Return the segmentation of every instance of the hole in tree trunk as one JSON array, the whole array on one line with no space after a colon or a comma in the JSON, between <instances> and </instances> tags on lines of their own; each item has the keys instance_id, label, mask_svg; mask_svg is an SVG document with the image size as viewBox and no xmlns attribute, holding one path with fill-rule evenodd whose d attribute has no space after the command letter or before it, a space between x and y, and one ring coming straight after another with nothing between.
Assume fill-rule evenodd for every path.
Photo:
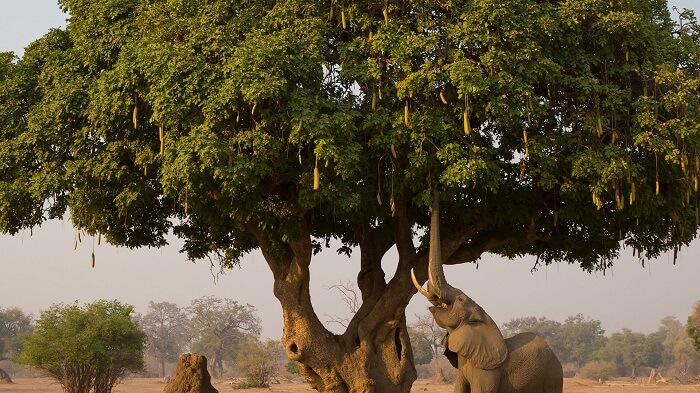
<instances>
[{"instance_id":1,"label":"hole in tree trunk","mask_svg":"<svg viewBox=\"0 0 700 393\"><path fill-rule=\"evenodd\" d=\"M396 329L394 335L395 347L399 361L401 361L402 357L402 344L400 338L400 329Z\"/></svg>"},{"instance_id":2,"label":"hole in tree trunk","mask_svg":"<svg viewBox=\"0 0 700 393\"><path fill-rule=\"evenodd\" d=\"M289 347L289 351L295 354L297 354L299 349L296 343L292 343Z\"/></svg>"}]
</instances>

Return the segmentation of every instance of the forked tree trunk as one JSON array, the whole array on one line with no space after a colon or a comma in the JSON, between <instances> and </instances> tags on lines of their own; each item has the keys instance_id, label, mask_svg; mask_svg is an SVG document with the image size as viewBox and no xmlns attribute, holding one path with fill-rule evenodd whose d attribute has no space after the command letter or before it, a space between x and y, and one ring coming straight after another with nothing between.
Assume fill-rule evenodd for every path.
<instances>
[{"instance_id":1,"label":"forked tree trunk","mask_svg":"<svg viewBox=\"0 0 700 393\"><path fill-rule=\"evenodd\" d=\"M301 240L290 245L292 251L289 258L277 259L266 253L265 246L261 247L275 278L274 292L283 309L284 327L282 342L289 358L296 362L301 373L313 389L325 393L408 393L416 377L416 373L406 323L404 310L414 292L407 267L386 284L381 266L381 258L392 242L381 245L368 236L360 240L362 268L358 277L358 285L363 295L363 304L350 322L344 335L336 335L327 330L314 312L309 291L309 269L312 253L310 237L301 236Z\"/></svg>"}]
</instances>

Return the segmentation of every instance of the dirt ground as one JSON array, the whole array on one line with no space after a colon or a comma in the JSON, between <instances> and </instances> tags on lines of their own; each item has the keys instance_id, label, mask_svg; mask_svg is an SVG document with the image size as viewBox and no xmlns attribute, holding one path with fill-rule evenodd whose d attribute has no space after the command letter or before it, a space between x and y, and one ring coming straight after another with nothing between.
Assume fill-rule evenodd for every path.
<instances>
[{"instance_id":1,"label":"dirt ground","mask_svg":"<svg viewBox=\"0 0 700 393\"><path fill-rule=\"evenodd\" d=\"M634 384L627 382L612 382L601 384L590 381L574 379L565 379L564 393L615 393L652 392L656 393L679 392L691 392L700 393L700 385L679 385L675 384L665 385ZM42 378L34 378L30 379L16 379L14 384L0 384L0 393L62 393L62 388L50 379ZM115 387L113 393L161 393L165 385L159 379L148 378L130 379ZM236 390L236 392L247 393L299 393L314 392L304 383L273 384L269 389L258 389ZM452 393L452 385L438 385L432 384L425 380L419 380L414 383L412 393ZM229 381L214 381L214 386L221 392L233 392Z\"/></svg>"}]
</instances>

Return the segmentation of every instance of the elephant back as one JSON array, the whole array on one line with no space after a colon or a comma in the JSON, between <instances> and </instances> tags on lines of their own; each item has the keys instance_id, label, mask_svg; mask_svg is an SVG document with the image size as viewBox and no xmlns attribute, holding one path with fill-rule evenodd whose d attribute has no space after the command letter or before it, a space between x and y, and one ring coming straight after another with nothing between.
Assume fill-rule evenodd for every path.
<instances>
[{"instance_id":1,"label":"elephant back","mask_svg":"<svg viewBox=\"0 0 700 393\"><path fill-rule=\"evenodd\" d=\"M510 356L504 367L506 367L507 383L513 391L527 391L562 392L563 378L562 366L554 353L546 342L540 337L533 333L521 333L505 340ZM539 376L533 379L532 375Z\"/></svg>"}]
</instances>

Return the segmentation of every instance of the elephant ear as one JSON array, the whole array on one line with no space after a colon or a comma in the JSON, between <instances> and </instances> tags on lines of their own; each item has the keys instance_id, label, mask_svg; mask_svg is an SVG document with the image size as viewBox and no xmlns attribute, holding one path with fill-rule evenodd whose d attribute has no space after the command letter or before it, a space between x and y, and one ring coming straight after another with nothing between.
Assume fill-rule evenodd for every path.
<instances>
[{"instance_id":1,"label":"elephant ear","mask_svg":"<svg viewBox=\"0 0 700 393\"><path fill-rule=\"evenodd\" d=\"M447 336L447 347L450 351L458 353L471 361L477 367L481 369L488 370L496 368L503 364L508 355L508 350L505 342L497 326L486 313L481 310L476 322L470 323L463 323Z\"/></svg>"},{"instance_id":2,"label":"elephant ear","mask_svg":"<svg viewBox=\"0 0 700 393\"><path fill-rule=\"evenodd\" d=\"M443 338L442 340L443 354L454 368L458 368L458 358L457 353L454 352L449 349L449 333L447 333Z\"/></svg>"}]
</instances>

